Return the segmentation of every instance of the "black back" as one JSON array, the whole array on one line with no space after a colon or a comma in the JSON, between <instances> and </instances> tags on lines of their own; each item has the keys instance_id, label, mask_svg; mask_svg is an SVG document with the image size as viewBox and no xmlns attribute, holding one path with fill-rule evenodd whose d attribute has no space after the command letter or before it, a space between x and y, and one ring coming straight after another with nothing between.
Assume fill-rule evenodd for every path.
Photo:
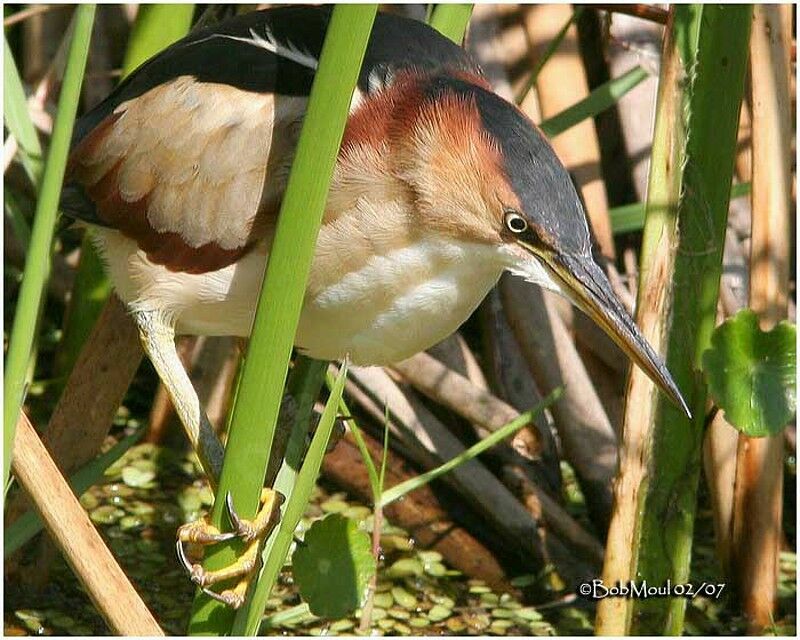
<instances>
[{"instance_id":1,"label":"black back","mask_svg":"<svg viewBox=\"0 0 800 640\"><path fill-rule=\"evenodd\" d=\"M202 82L227 84L248 91L286 95L309 95L314 73L312 69L249 43L218 36L223 35L246 39L251 37L251 31L262 37L268 31L276 42L289 44L314 58L319 58L331 14L331 7L284 6L245 14L195 31L144 63L124 81L101 103L76 123L73 144L78 142L121 103L141 95L154 87L180 76L189 75ZM480 73L478 68L464 50L424 23L390 14L379 13L376 17L358 83L359 89L367 93L372 90L376 78L380 80L395 72L413 68L428 72L450 69Z\"/></svg>"}]
</instances>

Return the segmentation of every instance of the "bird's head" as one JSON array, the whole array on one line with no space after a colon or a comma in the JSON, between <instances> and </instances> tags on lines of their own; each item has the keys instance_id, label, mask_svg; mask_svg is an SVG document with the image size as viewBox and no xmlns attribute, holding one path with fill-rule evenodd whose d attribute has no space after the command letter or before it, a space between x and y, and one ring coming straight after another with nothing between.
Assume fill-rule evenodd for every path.
<instances>
[{"instance_id":1,"label":"bird's head","mask_svg":"<svg viewBox=\"0 0 800 640\"><path fill-rule=\"evenodd\" d=\"M398 154L403 178L413 186L421 226L459 240L493 246L504 268L563 295L589 315L679 408L689 414L688 407L662 359L653 350L614 293L605 272L593 261L587 216L573 182L540 130L517 108L495 94L489 88L464 79L441 76L417 84L407 92L416 93L396 119L404 129L402 137L405 153Z\"/></svg>"}]
</instances>

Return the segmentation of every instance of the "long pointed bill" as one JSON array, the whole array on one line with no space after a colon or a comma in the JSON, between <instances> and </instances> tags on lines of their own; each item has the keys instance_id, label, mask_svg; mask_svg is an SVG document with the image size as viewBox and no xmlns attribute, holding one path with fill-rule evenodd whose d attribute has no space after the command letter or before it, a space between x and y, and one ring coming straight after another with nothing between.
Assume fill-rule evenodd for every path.
<instances>
[{"instance_id":1,"label":"long pointed bill","mask_svg":"<svg viewBox=\"0 0 800 640\"><path fill-rule=\"evenodd\" d=\"M654 351L614 293L607 277L600 267L590 257L566 255L553 255L545 257L546 264L561 285L564 292L571 297L573 302L591 317L640 368L648 375L670 400L691 418L691 413L681 393L662 360Z\"/></svg>"}]
</instances>

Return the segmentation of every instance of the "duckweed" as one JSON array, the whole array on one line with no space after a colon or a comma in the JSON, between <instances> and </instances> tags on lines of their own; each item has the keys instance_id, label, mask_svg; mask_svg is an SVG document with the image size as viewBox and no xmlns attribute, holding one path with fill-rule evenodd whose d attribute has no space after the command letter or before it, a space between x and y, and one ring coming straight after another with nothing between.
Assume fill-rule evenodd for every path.
<instances>
[{"instance_id":1,"label":"duckweed","mask_svg":"<svg viewBox=\"0 0 800 640\"><path fill-rule=\"evenodd\" d=\"M417 598L401 586L394 586L391 590L391 594L396 602L402 607L406 609L412 610L417 607Z\"/></svg>"},{"instance_id":2,"label":"duckweed","mask_svg":"<svg viewBox=\"0 0 800 640\"><path fill-rule=\"evenodd\" d=\"M387 576L392 579L401 578L411 576L421 576L424 571L422 563L415 558L402 558L390 566L386 573Z\"/></svg>"},{"instance_id":3,"label":"duckweed","mask_svg":"<svg viewBox=\"0 0 800 640\"><path fill-rule=\"evenodd\" d=\"M429 619L435 622L444 620L452 615L452 610L449 608L442 605L434 605L427 613Z\"/></svg>"},{"instance_id":4,"label":"duckweed","mask_svg":"<svg viewBox=\"0 0 800 640\"><path fill-rule=\"evenodd\" d=\"M112 505L104 505L93 509L89 514L91 520L97 524L112 524L116 522L125 515L124 511Z\"/></svg>"},{"instance_id":5,"label":"duckweed","mask_svg":"<svg viewBox=\"0 0 800 640\"><path fill-rule=\"evenodd\" d=\"M388 609L394 605L394 599L391 593L387 592L381 593L375 593L374 598L373 596L374 605L381 608Z\"/></svg>"},{"instance_id":6,"label":"duckweed","mask_svg":"<svg viewBox=\"0 0 800 640\"><path fill-rule=\"evenodd\" d=\"M387 612L390 617L400 620L406 620L410 619L411 615L407 610L397 607L391 607Z\"/></svg>"},{"instance_id":7,"label":"duckweed","mask_svg":"<svg viewBox=\"0 0 800 640\"><path fill-rule=\"evenodd\" d=\"M173 455L151 445L133 447L104 484L93 487L80 500L106 538L113 551L166 632L172 635L184 634L194 590L174 556L174 530L185 521L198 517L211 505L213 496L207 485L197 477L196 466L186 458L186 467ZM374 596L371 635L436 635L490 633L553 633L552 628L531 608L524 608L511 597L495 595L482 581L466 581L460 572L447 568L439 551L418 549L405 531L387 522L381 541L385 557ZM23 595L15 594L17 607L6 625L6 634L52 634L103 635L109 632L63 560L53 568L52 578L59 595L49 595L47 601L54 609L45 611L23 607ZM360 611L346 619L325 622L311 616L288 619L261 628L268 635L353 635L358 625ZM326 513L340 512L361 520L368 531L371 521L369 508L348 502L344 493L329 494L321 489L303 518L303 531ZM266 604L265 619L297 606L297 594L287 569ZM503 611L514 611L515 618L504 617Z\"/></svg>"}]
</instances>

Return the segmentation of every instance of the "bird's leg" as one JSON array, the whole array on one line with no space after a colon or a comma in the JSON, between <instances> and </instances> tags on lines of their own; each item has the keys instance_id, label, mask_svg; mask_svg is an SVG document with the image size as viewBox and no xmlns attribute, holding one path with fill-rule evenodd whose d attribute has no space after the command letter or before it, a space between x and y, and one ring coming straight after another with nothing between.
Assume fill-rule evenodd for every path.
<instances>
[{"instance_id":1,"label":"bird's leg","mask_svg":"<svg viewBox=\"0 0 800 640\"><path fill-rule=\"evenodd\" d=\"M228 494L226 504L233 531L224 534L206 518L180 526L177 537L178 555L192 578L207 594L233 607L238 607L242 602L247 586L257 564L259 544L269 533L279 519L283 495L265 487L261 496L261 507L253 521L241 519L233 508L232 497ZM174 328L161 313L154 311L134 311L133 316L137 324L144 349L153 364L173 403L186 433L212 486L216 488L219 482L224 450L201 406L195 390L176 351ZM189 563L183 548L184 543L203 546L233 539L242 539L246 545L244 552L229 566L217 571L206 571L198 564ZM207 586L235 577L242 578L235 588L217 593L209 590Z\"/></svg>"},{"instance_id":2,"label":"bird's leg","mask_svg":"<svg viewBox=\"0 0 800 640\"><path fill-rule=\"evenodd\" d=\"M221 472L224 450L212 426L200 405L199 399L178 355L175 345L175 331L171 323L158 311L140 311L133 311L134 319L138 327L143 347L156 370L168 393L188 437L212 486L216 489Z\"/></svg>"}]
</instances>

